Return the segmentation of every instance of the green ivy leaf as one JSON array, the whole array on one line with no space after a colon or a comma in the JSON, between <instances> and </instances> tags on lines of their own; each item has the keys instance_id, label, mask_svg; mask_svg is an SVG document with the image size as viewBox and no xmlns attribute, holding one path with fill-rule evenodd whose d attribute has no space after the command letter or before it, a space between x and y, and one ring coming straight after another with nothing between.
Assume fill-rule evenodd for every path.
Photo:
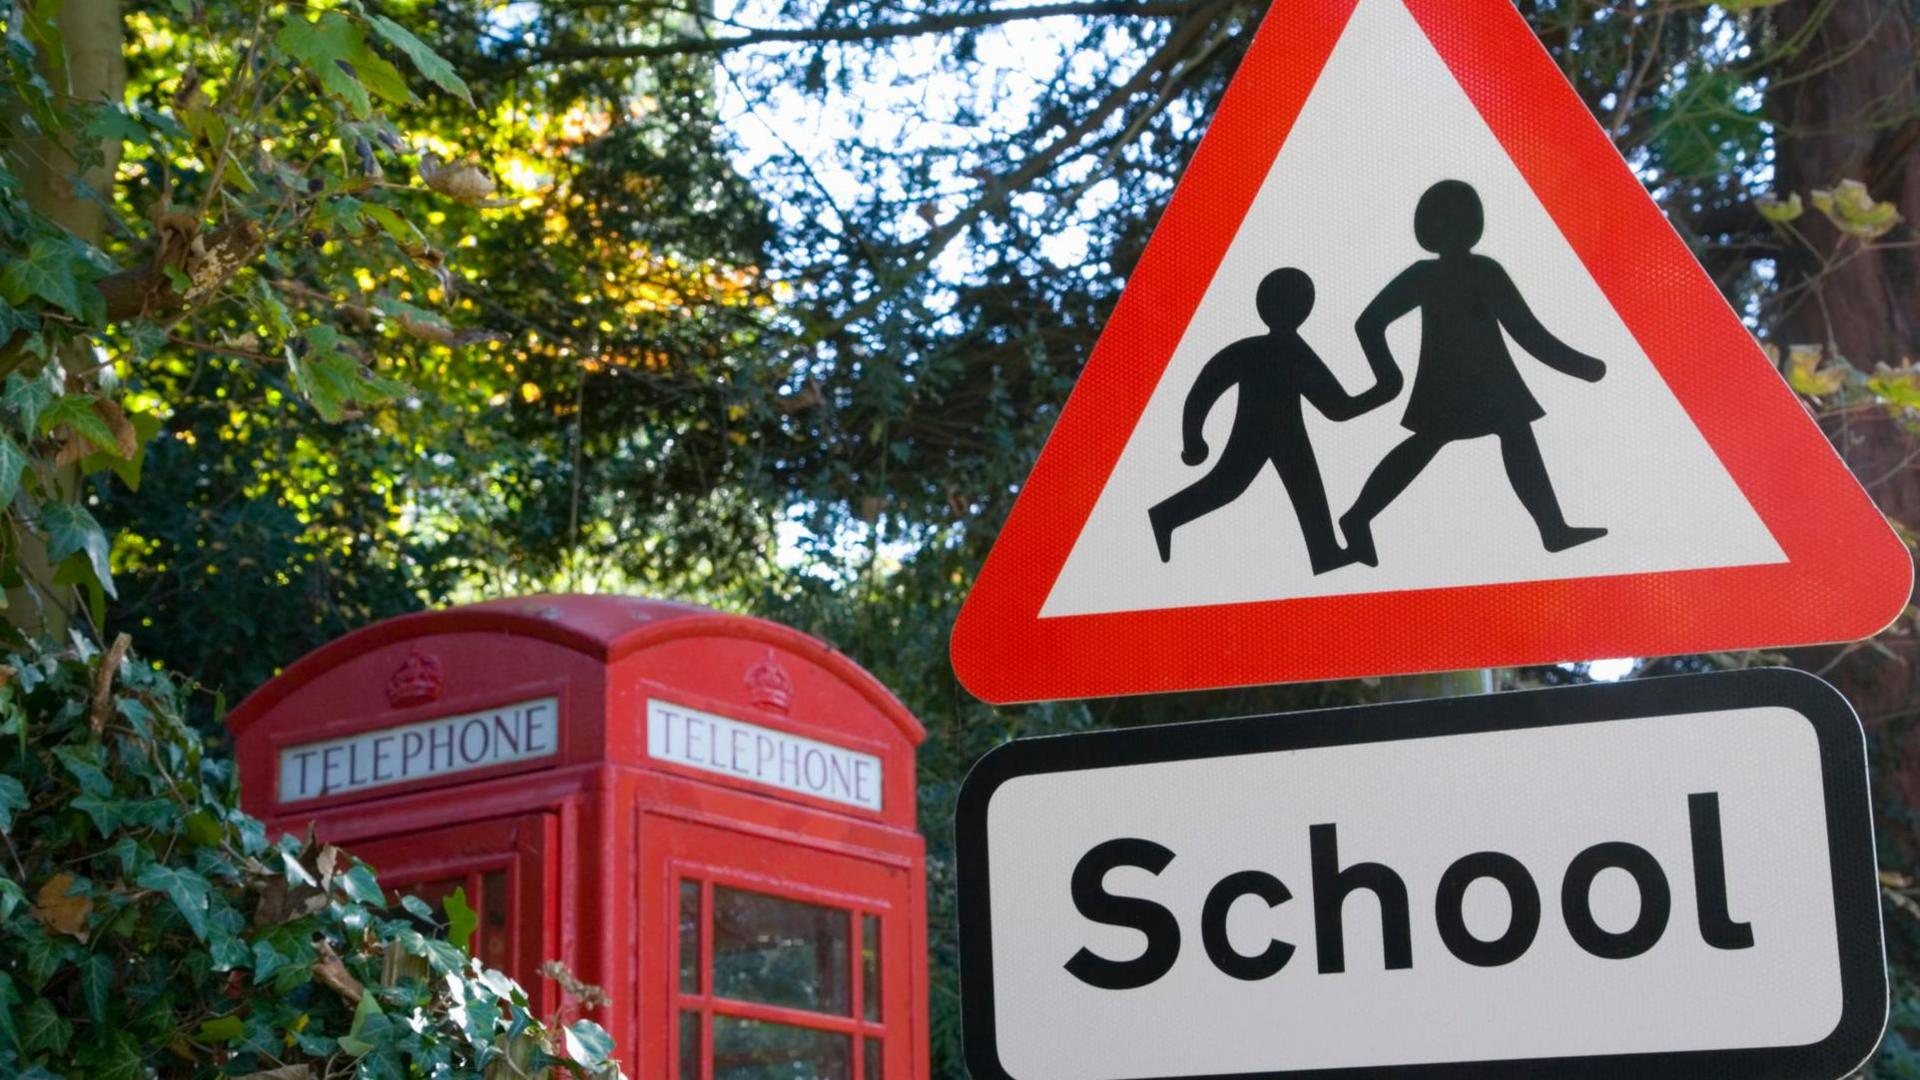
<instances>
[{"instance_id":1,"label":"green ivy leaf","mask_svg":"<svg viewBox=\"0 0 1920 1080\"><path fill-rule=\"evenodd\" d=\"M69 946L65 940L57 938L41 929L36 924L25 934L26 974L30 986L37 990L45 984L68 958Z\"/></svg>"},{"instance_id":2,"label":"green ivy leaf","mask_svg":"<svg viewBox=\"0 0 1920 1080\"><path fill-rule=\"evenodd\" d=\"M3 301L0 301L0 341L11 339L16 332L31 332L39 326L38 318L28 313L21 312Z\"/></svg>"},{"instance_id":3,"label":"green ivy leaf","mask_svg":"<svg viewBox=\"0 0 1920 1080\"><path fill-rule=\"evenodd\" d=\"M344 102L355 117L364 120L372 113L368 90L389 101L403 105L412 97L396 67L368 49L363 27L338 12L329 12L313 23L289 13L276 39L281 49L304 64L318 78L323 88Z\"/></svg>"},{"instance_id":4,"label":"green ivy leaf","mask_svg":"<svg viewBox=\"0 0 1920 1080\"><path fill-rule=\"evenodd\" d=\"M613 1039L608 1032L592 1021L583 1019L575 1022L565 1029L565 1040L569 1057L577 1064L589 1070L604 1068L612 1057L614 1049Z\"/></svg>"},{"instance_id":5,"label":"green ivy leaf","mask_svg":"<svg viewBox=\"0 0 1920 1080\"><path fill-rule=\"evenodd\" d=\"M119 444L111 428L95 408L95 398L89 394L67 394L56 399L39 415L39 433L46 436L62 425L67 425L76 433L82 436L98 450L118 456Z\"/></svg>"},{"instance_id":6,"label":"green ivy leaf","mask_svg":"<svg viewBox=\"0 0 1920 1080\"><path fill-rule=\"evenodd\" d=\"M26 809L30 804L23 785L19 780L13 777L0 775L0 832L11 832L13 811ZM0 919L4 919L4 914L0 914Z\"/></svg>"},{"instance_id":7,"label":"green ivy leaf","mask_svg":"<svg viewBox=\"0 0 1920 1080\"><path fill-rule=\"evenodd\" d=\"M385 898L374 874L370 867L363 863L357 863L338 879L343 889L351 899L371 907L384 907Z\"/></svg>"},{"instance_id":8,"label":"green ivy leaf","mask_svg":"<svg viewBox=\"0 0 1920 1080\"><path fill-rule=\"evenodd\" d=\"M25 1052L31 1054L40 1051L47 1051L57 1055L64 1053L71 1036L71 1026L58 1013L52 1001L40 996L27 1006L20 1018L20 1041Z\"/></svg>"},{"instance_id":9,"label":"green ivy leaf","mask_svg":"<svg viewBox=\"0 0 1920 1080\"><path fill-rule=\"evenodd\" d=\"M72 503L49 503L41 511L41 525L49 538L49 560L58 563L71 555L83 553L102 589L110 596L117 596L111 579L109 542L102 527L84 508Z\"/></svg>"},{"instance_id":10,"label":"green ivy leaf","mask_svg":"<svg viewBox=\"0 0 1920 1080\"><path fill-rule=\"evenodd\" d=\"M28 458L18 443L4 432L0 432L0 512L10 507L18 493L22 475L28 463Z\"/></svg>"},{"instance_id":11,"label":"green ivy leaf","mask_svg":"<svg viewBox=\"0 0 1920 1080\"><path fill-rule=\"evenodd\" d=\"M149 1074L148 1064L139 1042L126 1032L115 1032L91 1048L84 1058L85 1074L91 1080L144 1080Z\"/></svg>"},{"instance_id":12,"label":"green ivy leaf","mask_svg":"<svg viewBox=\"0 0 1920 1080\"><path fill-rule=\"evenodd\" d=\"M237 934L216 924L209 928L208 951L213 971L227 972L244 967L251 962L251 954L247 945Z\"/></svg>"},{"instance_id":13,"label":"green ivy leaf","mask_svg":"<svg viewBox=\"0 0 1920 1080\"><path fill-rule=\"evenodd\" d=\"M463 887L457 887L442 900L443 909L447 916L449 924L448 939L455 947L470 953L471 939L478 926L477 912L469 906Z\"/></svg>"},{"instance_id":14,"label":"green ivy leaf","mask_svg":"<svg viewBox=\"0 0 1920 1080\"><path fill-rule=\"evenodd\" d=\"M255 985L265 984L292 961L266 941L257 941L252 944L253 964L253 981Z\"/></svg>"},{"instance_id":15,"label":"green ivy leaf","mask_svg":"<svg viewBox=\"0 0 1920 1080\"><path fill-rule=\"evenodd\" d=\"M11 260L0 272L0 297L15 305L36 297L61 309L75 318L84 318L87 310L80 293L83 283L79 275L85 265L74 258L71 247L58 239L43 237L34 241L25 256Z\"/></svg>"},{"instance_id":16,"label":"green ivy leaf","mask_svg":"<svg viewBox=\"0 0 1920 1080\"><path fill-rule=\"evenodd\" d=\"M17 1049L20 1047L21 1036L14 1017L14 1006L19 1002L19 996L9 975L0 971L0 1035L5 1041L1 1045L11 1045ZM13 884L5 879L0 879L0 884ZM5 914L0 912L0 922L4 922Z\"/></svg>"},{"instance_id":17,"label":"green ivy leaf","mask_svg":"<svg viewBox=\"0 0 1920 1080\"><path fill-rule=\"evenodd\" d=\"M16 374L7 376L4 391L0 391L0 404L15 414L19 421L19 431L30 438L39 434L38 420L41 413L58 395L47 374L32 376Z\"/></svg>"},{"instance_id":18,"label":"green ivy leaf","mask_svg":"<svg viewBox=\"0 0 1920 1080\"><path fill-rule=\"evenodd\" d=\"M70 804L73 808L86 814L92 821L99 834L104 838L109 837L119 830L124 822L122 812L123 804L120 800L89 794L84 794L73 799Z\"/></svg>"},{"instance_id":19,"label":"green ivy leaf","mask_svg":"<svg viewBox=\"0 0 1920 1080\"><path fill-rule=\"evenodd\" d=\"M107 1010L111 997L111 989L115 968L112 958L101 954L94 954L87 957L80 966L80 985L90 1018L95 1025L103 1027L106 1022Z\"/></svg>"},{"instance_id":20,"label":"green ivy leaf","mask_svg":"<svg viewBox=\"0 0 1920 1080\"><path fill-rule=\"evenodd\" d=\"M425 951L431 967L435 974L446 975L464 971L468 963L467 954L451 944L437 939L429 938L425 940Z\"/></svg>"},{"instance_id":21,"label":"green ivy leaf","mask_svg":"<svg viewBox=\"0 0 1920 1080\"><path fill-rule=\"evenodd\" d=\"M354 1056L363 1056L376 1048L374 1044L363 1038L374 1018L384 1016L374 994L366 993L361 998L355 1009L349 1032L337 1040L341 1051Z\"/></svg>"},{"instance_id":22,"label":"green ivy leaf","mask_svg":"<svg viewBox=\"0 0 1920 1080\"><path fill-rule=\"evenodd\" d=\"M380 37L406 55L420 73L444 90L459 97L471 107L474 103L469 88L448 62L403 26L384 16L376 15L371 18L371 25Z\"/></svg>"},{"instance_id":23,"label":"green ivy leaf","mask_svg":"<svg viewBox=\"0 0 1920 1080\"><path fill-rule=\"evenodd\" d=\"M54 750L54 755L79 784L83 793L103 798L113 796L113 784L99 765L97 747L60 746Z\"/></svg>"},{"instance_id":24,"label":"green ivy leaf","mask_svg":"<svg viewBox=\"0 0 1920 1080\"><path fill-rule=\"evenodd\" d=\"M503 1013L497 1002L489 998L476 997L466 1002L463 1030L471 1046L479 1052L494 1045L497 1028Z\"/></svg>"},{"instance_id":25,"label":"green ivy leaf","mask_svg":"<svg viewBox=\"0 0 1920 1080\"><path fill-rule=\"evenodd\" d=\"M303 336L306 346L304 355L289 349L289 366L297 385L323 419L332 422L342 418L350 406L391 400L405 391L404 384L377 376L368 371L353 357L340 349L340 334L332 326L320 325L308 328Z\"/></svg>"},{"instance_id":26,"label":"green ivy leaf","mask_svg":"<svg viewBox=\"0 0 1920 1080\"><path fill-rule=\"evenodd\" d=\"M146 740L153 740L153 718L151 710L137 698L121 697L115 700L115 712L127 721L137 735ZM217 825L202 811L192 816L205 818L215 831L212 838L202 840L195 836L191 817L187 823L189 835L205 845L218 844Z\"/></svg>"},{"instance_id":27,"label":"green ivy leaf","mask_svg":"<svg viewBox=\"0 0 1920 1080\"><path fill-rule=\"evenodd\" d=\"M144 124L118 106L110 103L102 103L91 108L92 118L83 131L91 140L102 142L132 142L151 145L153 136Z\"/></svg>"},{"instance_id":28,"label":"green ivy leaf","mask_svg":"<svg viewBox=\"0 0 1920 1080\"><path fill-rule=\"evenodd\" d=\"M134 881L140 887L165 893L179 911L196 937L202 941L206 941L210 886L205 879L193 871L156 864L145 869Z\"/></svg>"}]
</instances>

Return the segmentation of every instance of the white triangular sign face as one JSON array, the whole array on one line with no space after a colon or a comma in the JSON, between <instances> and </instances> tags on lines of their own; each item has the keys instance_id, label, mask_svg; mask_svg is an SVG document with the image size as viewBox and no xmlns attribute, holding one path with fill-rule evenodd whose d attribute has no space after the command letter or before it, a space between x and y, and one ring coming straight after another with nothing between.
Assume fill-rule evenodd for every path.
<instances>
[{"instance_id":1,"label":"white triangular sign face","mask_svg":"<svg viewBox=\"0 0 1920 1080\"><path fill-rule=\"evenodd\" d=\"M1362 0L1243 222L1041 612L1051 616L1758 564L1785 560L1783 554L1402 3L1397 0ZM1317 305L1299 333L1351 393L1373 384L1353 327L1374 296L1410 264L1434 258L1414 239L1413 210L1430 185L1450 178L1472 184L1485 204L1485 237L1474 250L1498 261L1554 336L1609 363L1606 378L1594 385L1551 370L1508 342L1523 379L1546 414L1532 427L1568 520L1609 528L1606 538L1555 554L1541 547L1533 521L1506 483L1498 438L1483 437L1448 446L1374 522L1379 567L1356 564L1316 576L1280 474L1268 467L1235 502L1176 530L1169 563L1159 559L1147 511L1216 466L1234 425L1237 391L1217 402L1205 427L1211 459L1196 469L1181 461L1183 406L1205 362L1234 341L1266 333L1254 306L1258 284L1280 262L1306 271L1316 285ZM1334 516L1353 504L1374 467L1406 436L1406 394L1363 416L1337 423L1307 405L1305 421ZM1418 313L1394 323L1388 335L1395 357L1419 357L1422 330Z\"/></svg>"},{"instance_id":2,"label":"white triangular sign face","mask_svg":"<svg viewBox=\"0 0 1920 1080\"><path fill-rule=\"evenodd\" d=\"M955 630L955 667L988 700L1021 700L1835 640L1876 631L1904 605L1911 569L1902 547L1506 0L1281 0L1267 19L1093 355Z\"/></svg>"}]
</instances>

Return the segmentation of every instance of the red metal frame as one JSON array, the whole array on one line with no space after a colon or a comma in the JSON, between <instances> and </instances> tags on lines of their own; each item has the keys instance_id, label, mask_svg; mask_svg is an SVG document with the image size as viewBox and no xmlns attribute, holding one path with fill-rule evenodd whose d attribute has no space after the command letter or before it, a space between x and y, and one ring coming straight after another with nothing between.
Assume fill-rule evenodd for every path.
<instances>
[{"instance_id":1,"label":"red metal frame","mask_svg":"<svg viewBox=\"0 0 1920 1080\"><path fill-rule=\"evenodd\" d=\"M865 1039L882 1039L885 1075L906 1077L916 1032L889 1025L898 1016L915 1016L913 995L919 991L904 968L889 963L894 951L908 949L913 935L905 924L914 893L904 868L859 860L853 855L805 851L805 845L776 841L720 826L692 825L649 813L641 821L642 850L648 853L638 890L637 907L650 915L648 935L657 941L668 930L673 944L659 964L642 970L640 1030L668 1048L660 1076L681 1077L680 1014L692 1009L701 1013L702 1080L712 1080L713 1016L724 1015L849 1036L852 1080L865 1078ZM717 996L713 987L713 894L716 884L847 912L848 1013L843 1016ZM680 885L689 879L700 884L698 990L690 994L679 985L683 958L678 928ZM879 916L882 985L879 1022L864 1019L867 989L861 956L864 915ZM649 1017L643 1004L651 999L661 1002ZM742 870L742 863L753 863L759 870Z\"/></svg>"},{"instance_id":2,"label":"red metal frame","mask_svg":"<svg viewBox=\"0 0 1920 1080\"><path fill-rule=\"evenodd\" d=\"M235 709L230 719L241 765L243 805L278 831L317 833L369 859L388 888L464 875L472 902L489 919L481 875L507 870L516 948L504 968L525 985L539 1010L589 1015L613 1031L630 1076L669 1077L676 1034L677 916L674 876L696 867L709 897L714 882L849 909L852 980L864 984L858 959L861 912L881 913L882 1023L827 1019L750 1002L706 1001L702 1011L853 1033L858 1071L860 1032L882 1032L888 1080L926 1080L928 1063L924 842L916 832L915 751L924 730L889 692L845 655L788 627L680 605L618 597L540 596L401 617L350 634L295 662ZM408 781L283 805L277 801L278 753L285 746L360 734L545 696L558 698L559 752L551 757ZM648 757L645 704L654 698L879 757L884 788L878 812ZM386 687L416 653L430 654L446 693L428 704L391 705ZM536 969L552 958L611 995L612 1006L582 1011ZM770 699L763 688L767 664L777 666L784 687Z\"/></svg>"}]
</instances>

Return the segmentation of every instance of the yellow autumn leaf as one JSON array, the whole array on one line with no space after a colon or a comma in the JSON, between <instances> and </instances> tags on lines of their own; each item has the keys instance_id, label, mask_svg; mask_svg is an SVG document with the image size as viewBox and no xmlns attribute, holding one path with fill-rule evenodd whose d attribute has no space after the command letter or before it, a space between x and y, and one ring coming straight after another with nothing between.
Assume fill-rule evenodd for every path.
<instances>
[{"instance_id":1,"label":"yellow autumn leaf","mask_svg":"<svg viewBox=\"0 0 1920 1080\"><path fill-rule=\"evenodd\" d=\"M1791 345L1788 350L1788 381L1795 391L1808 397L1819 398L1838 392L1845 385L1846 371L1842 365L1821 366L1825 351L1817 345Z\"/></svg>"},{"instance_id":2,"label":"yellow autumn leaf","mask_svg":"<svg viewBox=\"0 0 1920 1080\"><path fill-rule=\"evenodd\" d=\"M1816 190L1811 193L1813 205L1846 234L1868 241L1877 239L1892 231L1903 219L1894 204L1876 201L1865 184L1858 180L1844 179L1832 189Z\"/></svg>"}]
</instances>

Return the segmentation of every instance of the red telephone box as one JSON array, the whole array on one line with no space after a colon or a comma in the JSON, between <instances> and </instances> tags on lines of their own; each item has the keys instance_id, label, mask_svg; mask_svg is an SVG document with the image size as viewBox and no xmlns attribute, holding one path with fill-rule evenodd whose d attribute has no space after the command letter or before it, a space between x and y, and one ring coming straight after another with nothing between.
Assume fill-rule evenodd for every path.
<instances>
[{"instance_id":1,"label":"red telephone box","mask_svg":"<svg viewBox=\"0 0 1920 1080\"><path fill-rule=\"evenodd\" d=\"M613 1000L594 1016L613 1032L632 1076L684 1080L926 1080L928 1059L924 843L915 830L915 749L925 733L913 716L873 677L831 647L787 627L686 605L606 596L535 596L390 619L347 635L295 662L232 712L246 807L277 832L307 828L369 860L389 890L437 901L459 886L479 915L475 955L517 977L543 1015L562 1003L538 965L556 958Z\"/></svg>"}]
</instances>

